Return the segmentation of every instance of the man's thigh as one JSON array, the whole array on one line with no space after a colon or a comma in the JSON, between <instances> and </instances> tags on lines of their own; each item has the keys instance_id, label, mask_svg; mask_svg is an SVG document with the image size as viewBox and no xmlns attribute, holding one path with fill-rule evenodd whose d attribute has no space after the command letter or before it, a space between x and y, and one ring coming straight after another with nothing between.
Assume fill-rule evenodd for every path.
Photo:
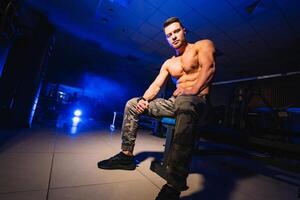
<instances>
[{"instance_id":1,"label":"man's thigh","mask_svg":"<svg viewBox=\"0 0 300 200\"><path fill-rule=\"evenodd\" d=\"M149 107L147 111L147 114L152 117L175 117L175 103L174 105L175 99L176 98L172 97L168 99L159 98L155 99L149 103Z\"/></svg>"}]
</instances>

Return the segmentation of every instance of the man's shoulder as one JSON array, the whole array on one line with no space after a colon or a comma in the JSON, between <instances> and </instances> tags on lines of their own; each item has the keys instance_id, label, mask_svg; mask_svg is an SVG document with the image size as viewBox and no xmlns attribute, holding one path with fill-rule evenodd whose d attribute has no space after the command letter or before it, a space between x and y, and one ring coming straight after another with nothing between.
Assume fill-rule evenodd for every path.
<instances>
[{"instance_id":1,"label":"man's shoulder","mask_svg":"<svg viewBox=\"0 0 300 200\"><path fill-rule=\"evenodd\" d=\"M175 62L176 64L176 61L177 63L176 58L177 57L173 56L169 58L165 60L165 61L162 66L162 68L168 71L169 71L169 68L173 66Z\"/></svg>"},{"instance_id":2,"label":"man's shoulder","mask_svg":"<svg viewBox=\"0 0 300 200\"><path fill-rule=\"evenodd\" d=\"M171 65L171 64L173 61L175 57L176 56L173 56L169 58L165 60L165 61L163 65L167 66Z\"/></svg>"},{"instance_id":3,"label":"man's shoulder","mask_svg":"<svg viewBox=\"0 0 300 200\"><path fill-rule=\"evenodd\" d=\"M202 39L204 40L200 40L195 43L194 44L197 50L200 51L204 50L206 51L208 50L214 52L215 50L215 49L214 45L212 41L208 39Z\"/></svg>"},{"instance_id":4,"label":"man's shoulder","mask_svg":"<svg viewBox=\"0 0 300 200\"><path fill-rule=\"evenodd\" d=\"M213 46L214 45L212 41L208 39L204 39L200 40L194 43L196 46L200 47L209 46Z\"/></svg>"}]
</instances>

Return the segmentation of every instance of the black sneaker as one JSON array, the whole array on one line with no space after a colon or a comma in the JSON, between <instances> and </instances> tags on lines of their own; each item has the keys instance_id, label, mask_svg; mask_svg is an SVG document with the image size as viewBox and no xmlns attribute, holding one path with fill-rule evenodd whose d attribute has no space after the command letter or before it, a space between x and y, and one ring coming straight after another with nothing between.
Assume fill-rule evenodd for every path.
<instances>
[{"instance_id":1,"label":"black sneaker","mask_svg":"<svg viewBox=\"0 0 300 200\"><path fill-rule=\"evenodd\" d=\"M134 160L134 156L129 156L125 154L122 152L120 152L120 153L106 160L105 160L98 162L98 168L102 169L106 169L111 170L116 169L129 170L133 170L136 168L136 164Z\"/></svg>"},{"instance_id":2,"label":"black sneaker","mask_svg":"<svg viewBox=\"0 0 300 200\"><path fill-rule=\"evenodd\" d=\"M180 198L180 192L176 190L172 187L166 184L165 184L160 191L158 195L155 200L179 200Z\"/></svg>"}]
</instances>

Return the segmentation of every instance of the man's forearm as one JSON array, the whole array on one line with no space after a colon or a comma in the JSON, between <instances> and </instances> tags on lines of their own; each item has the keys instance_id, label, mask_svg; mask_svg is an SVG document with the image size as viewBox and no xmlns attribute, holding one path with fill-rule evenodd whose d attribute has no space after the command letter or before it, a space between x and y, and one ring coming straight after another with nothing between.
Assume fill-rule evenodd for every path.
<instances>
[{"instance_id":1,"label":"man's forearm","mask_svg":"<svg viewBox=\"0 0 300 200\"><path fill-rule=\"evenodd\" d=\"M146 91L143 96L147 101L149 101L155 98L155 97L158 93L160 91L160 87L154 85L150 85L150 86Z\"/></svg>"},{"instance_id":2,"label":"man's forearm","mask_svg":"<svg viewBox=\"0 0 300 200\"><path fill-rule=\"evenodd\" d=\"M211 68L206 69L206 71L200 74L202 75L199 78L199 80L196 85L195 84L193 91L194 89L195 94L201 93L200 92L204 89L205 89L213 77L215 71L214 67L209 67Z\"/></svg>"}]
</instances>

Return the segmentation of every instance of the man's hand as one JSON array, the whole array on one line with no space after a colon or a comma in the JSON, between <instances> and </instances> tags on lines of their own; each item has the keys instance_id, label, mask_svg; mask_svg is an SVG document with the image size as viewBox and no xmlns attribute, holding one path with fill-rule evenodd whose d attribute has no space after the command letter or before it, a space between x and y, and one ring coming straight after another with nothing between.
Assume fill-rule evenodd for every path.
<instances>
[{"instance_id":1,"label":"man's hand","mask_svg":"<svg viewBox=\"0 0 300 200\"><path fill-rule=\"evenodd\" d=\"M138 101L136 108L136 110L138 113L139 114L143 113L147 108L148 110L149 104L149 102L142 99Z\"/></svg>"},{"instance_id":2,"label":"man's hand","mask_svg":"<svg viewBox=\"0 0 300 200\"><path fill-rule=\"evenodd\" d=\"M183 89L179 87L173 92L173 96L178 97L176 96L181 96L183 93Z\"/></svg>"},{"instance_id":3,"label":"man's hand","mask_svg":"<svg viewBox=\"0 0 300 200\"><path fill-rule=\"evenodd\" d=\"M195 95L199 92L194 88L184 89L180 87L179 87L173 92L173 96L177 97L178 96L186 96L191 95Z\"/></svg>"}]
</instances>

